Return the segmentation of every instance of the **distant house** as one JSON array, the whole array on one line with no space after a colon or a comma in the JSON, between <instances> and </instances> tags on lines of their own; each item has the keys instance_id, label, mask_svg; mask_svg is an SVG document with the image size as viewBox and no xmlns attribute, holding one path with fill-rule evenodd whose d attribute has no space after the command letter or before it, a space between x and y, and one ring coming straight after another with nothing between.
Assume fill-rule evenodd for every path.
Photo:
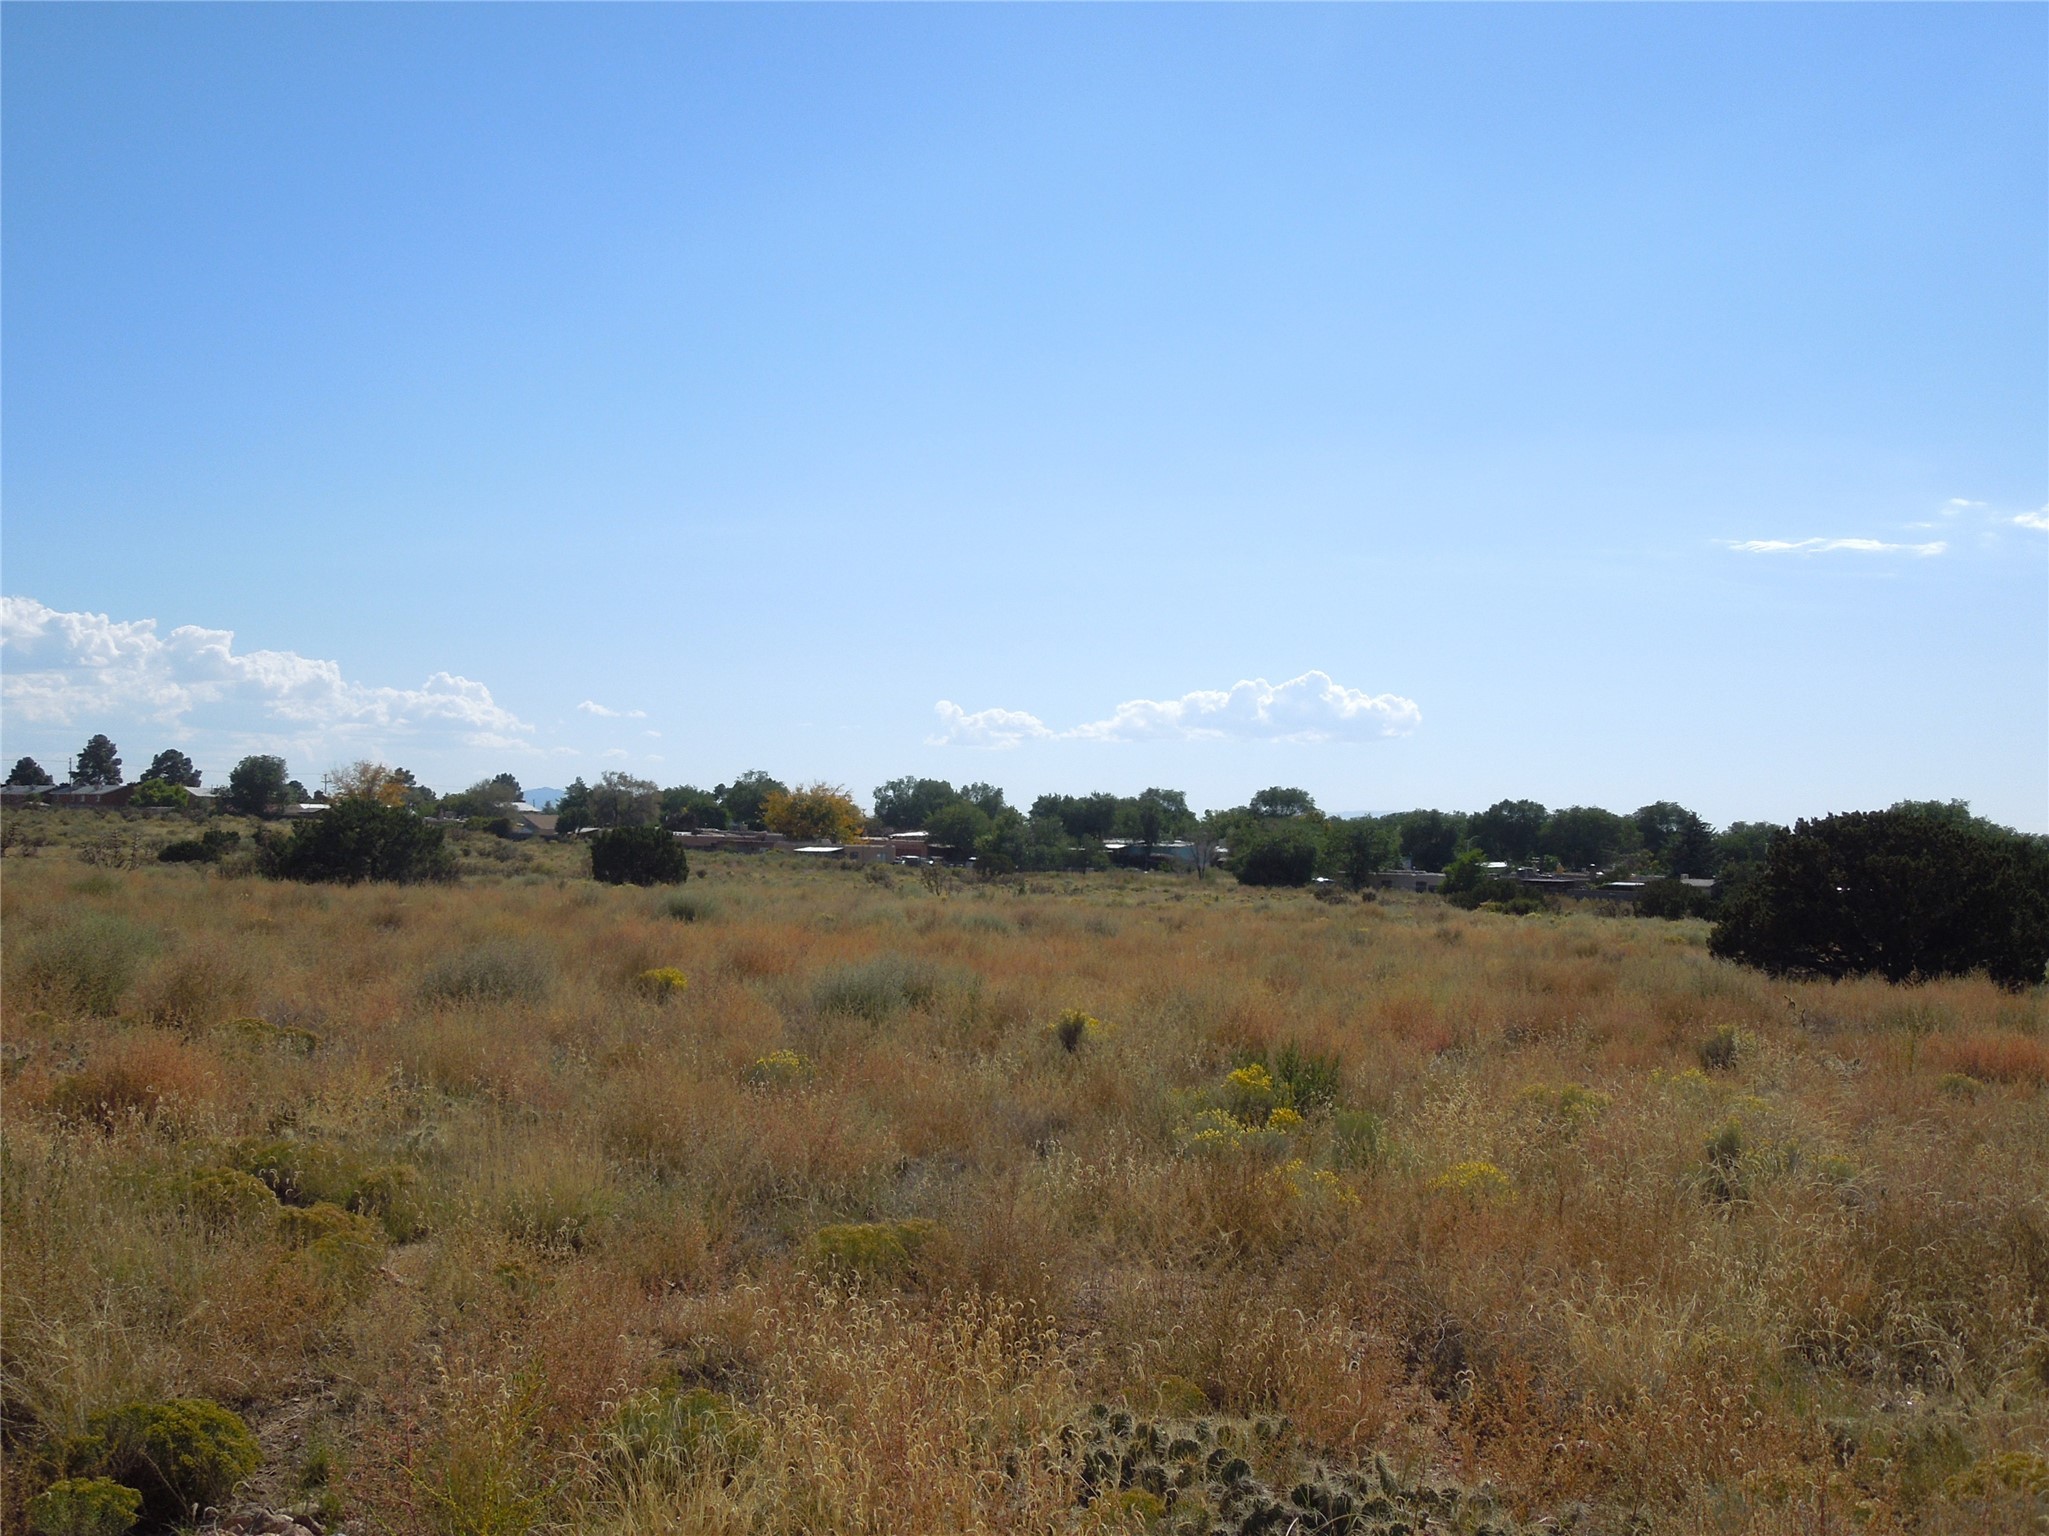
<instances>
[{"instance_id":1,"label":"distant house","mask_svg":"<svg viewBox=\"0 0 2049 1536\"><path fill-rule=\"evenodd\" d=\"M1445 877L1442 873L1403 868L1377 871L1371 878L1371 884L1377 888L1413 892L1435 892L1441 885Z\"/></svg>"},{"instance_id":2,"label":"distant house","mask_svg":"<svg viewBox=\"0 0 2049 1536\"><path fill-rule=\"evenodd\" d=\"M511 834L515 839L544 838L552 839L557 836L558 817L554 814L527 808L510 813Z\"/></svg>"},{"instance_id":3,"label":"distant house","mask_svg":"<svg viewBox=\"0 0 2049 1536\"><path fill-rule=\"evenodd\" d=\"M790 848L794 845L791 839L770 832L713 830L701 829L696 831L678 832L672 834L686 849L754 854ZM584 828L582 832L592 832L600 829Z\"/></svg>"},{"instance_id":4,"label":"distant house","mask_svg":"<svg viewBox=\"0 0 2049 1536\"><path fill-rule=\"evenodd\" d=\"M49 804L69 807L110 809L125 806L132 797L137 786L132 782L118 785L86 785L70 784L46 787L42 792Z\"/></svg>"}]
</instances>

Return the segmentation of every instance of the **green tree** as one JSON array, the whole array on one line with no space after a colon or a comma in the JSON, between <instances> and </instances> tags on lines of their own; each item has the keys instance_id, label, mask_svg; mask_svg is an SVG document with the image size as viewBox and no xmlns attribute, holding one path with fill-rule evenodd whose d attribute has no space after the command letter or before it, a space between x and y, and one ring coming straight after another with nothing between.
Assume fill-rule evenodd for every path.
<instances>
[{"instance_id":1,"label":"green tree","mask_svg":"<svg viewBox=\"0 0 2049 1536\"><path fill-rule=\"evenodd\" d=\"M1241 884L1253 886L1305 886L1313 879L1321 847L1316 829L1297 817L1265 824L1248 836L1235 837L1231 844L1230 869Z\"/></svg>"},{"instance_id":2,"label":"green tree","mask_svg":"<svg viewBox=\"0 0 2049 1536\"><path fill-rule=\"evenodd\" d=\"M1763 869L1725 900L1709 945L1714 954L1779 974L1837 977L1874 973L1896 982L1983 971L1996 983L2019 990L2042 983L2049 963L2049 844L1989 824L1961 821L1943 811L1912 807L1804 820L1772 840Z\"/></svg>"},{"instance_id":3,"label":"green tree","mask_svg":"<svg viewBox=\"0 0 2049 1536\"><path fill-rule=\"evenodd\" d=\"M989 820L988 830L975 842L975 857L978 870L985 875L1006 875L1026 866L1031 853L1026 818L1014 808L1003 806Z\"/></svg>"},{"instance_id":4,"label":"green tree","mask_svg":"<svg viewBox=\"0 0 2049 1536\"><path fill-rule=\"evenodd\" d=\"M1540 852L1557 859L1564 867L1572 869L1606 869L1637 840L1634 825L1629 819L1598 807L1574 806L1552 811L1544 825L1537 845Z\"/></svg>"},{"instance_id":5,"label":"green tree","mask_svg":"<svg viewBox=\"0 0 2049 1536\"><path fill-rule=\"evenodd\" d=\"M1034 800L1032 816L1050 815L1059 819L1068 833L1076 837L1100 840L1113 836L1120 804L1119 796L1106 792L1097 792L1087 796L1043 795Z\"/></svg>"},{"instance_id":6,"label":"green tree","mask_svg":"<svg viewBox=\"0 0 2049 1536\"><path fill-rule=\"evenodd\" d=\"M1004 790L985 782L976 782L963 785L959 793L960 798L980 810L984 815L992 818L1007 807Z\"/></svg>"},{"instance_id":7,"label":"green tree","mask_svg":"<svg viewBox=\"0 0 2049 1536\"><path fill-rule=\"evenodd\" d=\"M522 801L523 791L519 780L511 773L501 773L492 777L474 782L465 790L443 797L439 803L442 814L454 817L496 819L506 815L504 806Z\"/></svg>"},{"instance_id":8,"label":"green tree","mask_svg":"<svg viewBox=\"0 0 2049 1536\"><path fill-rule=\"evenodd\" d=\"M1516 865L1526 864L1536 856L1547 819L1545 806L1530 800L1502 800L1471 819L1470 835L1490 859Z\"/></svg>"},{"instance_id":9,"label":"green tree","mask_svg":"<svg viewBox=\"0 0 2049 1536\"><path fill-rule=\"evenodd\" d=\"M290 782L284 759L268 755L253 755L242 758L230 772L223 798L230 808L248 815L265 816L273 814L287 803Z\"/></svg>"},{"instance_id":10,"label":"green tree","mask_svg":"<svg viewBox=\"0 0 2049 1536\"><path fill-rule=\"evenodd\" d=\"M1326 823L1324 831L1324 858L1331 871L1353 891L1362 890L1370 883L1373 875L1393 862L1396 833L1373 816L1345 819L1334 819Z\"/></svg>"},{"instance_id":11,"label":"green tree","mask_svg":"<svg viewBox=\"0 0 2049 1536\"><path fill-rule=\"evenodd\" d=\"M874 793L875 816L891 829L901 831L926 829L930 816L962 797L947 780L904 776L877 786Z\"/></svg>"},{"instance_id":12,"label":"green tree","mask_svg":"<svg viewBox=\"0 0 2049 1536\"><path fill-rule=\"evenodd\" d=\"M86 786L109 786L122 784L122 763L114 744L105 734L94 734L78 755L73 772L73 783Z\"/></svg>"},{"instance_id":13,"label":"green tree","mask_svg":"<svg viewBox=\"0 0 2049 1536\"><path fill-rule=\"evenodd\" d=\"M935 850L944 849L951 862L962 862L972 854L976 846L989 830L991 818L975 805L964 799L943 808L928 820L927 830Z\"/></svg>"},{"instance_id":14,"label":"green tree","mask_svg":"<svg viewBox=\"0 0 2049 1536\"><path fill-rule=\"evenodd\" d=\"M175 749L166 749L157 753L141 776L140 782L159 780L188 788L197 788L201 782L201 774L186 754Z\"/></svg>"},{"instance_id":15,"label":"green tree","mask_svg":"<svg viewBox=\"0 0 2049 1536\"><path fill-rule=\"evenodd\" d=\"M660 818L660 790L653 782L615 770L602 773L599 783L587 791L588 824L604 828L653 826Z\"/></svg>"},{"instance_id":16,"label":"green tree","mask_svg":"<svg viewBox=\"0 0 2049 1536\"><path fill-rule=\"evenodd\" d=\"M596 831L588 836L593 878L604 883L646 886L679 883L687 879L687 855L673 834L650 824Z\"/></svg>"},{"instance_id":17,"label":"green tree","mask_svg":"<svg viewBox=\"0 0 2049 1536\"><path fill-rule=\"evenodd\" d=\"M563 790L556 803L557 832L566 835L591 824L590 813L590 788L579 775Z\"/></svg>"},{"instance_id":18,"label":"green tree","mask_svg":"<svg viewBox=\"0 0 2049 1536\"><path fill-rule=\"evenodd\" d=\"M1643 847L1659 871L1669 875L1713 876L1716 866L1713 828L1694 812L1673 802L1658 802L1639 808L1632 816Z\"/></svg>"},{"instance_id":19,"label":"green tree","mask_svg":"<svg viewBox=\"0 0 2049 1536\"><path fill-rule=\"evenodd\" d=\"M1274 786L1252 795L1248 808L1256 816L1269 819L1295 818L1317 814L1318 809L1313 799L1307 791L1297 788Z\"/></svg>"},{"instance_id":20,"label":"green tree","mask_svg":"<svg viewBox=\"0 0 2049 1536\"><path fill-rule=\"evenodd\" d=\"M455 860L444 844L444 828L425 822L403 807L382 804L372 798L349 798L333 803L327 810L296 825L288 838L265 845L264 872L273 878L308 882L354 884L367 881L405 883L448 880L455 876Z\"/></svg>"},{"instance_id":21,"label":"green tree","mask_svg":"<svg viewBox=\"0 0 2049 1536\"><path fill-rule=\"evenodd\" d=\"M760 770L749 770L738 777L733 784L716 786L714 792L727 812L731 826L765 830L763 808L770 794L788 792L788 786Z\"/></svg>"},{"instance_id":22,"label":"green tree","mask_svg":"<svg viewBox=\"0 0 2049 1536\"><path fill-rule=\"evenodd\" d=\"M165 778L146 778L139 781L129 800L131 806L142 808L181 808L187 805L190 799L189 791L182 785Z\"/></svg>"},{"instance_id":23,"label":"green tree","mask_svg":"<svg viewBox=\"0 0 2049 1536\"><path fill-rule=\"evenodd\" d=\"M1407 859L1415 869L1433 872L1442 871L1451 862L1465 833L1465 817L1432 809L1419 809L1397 815L1394 819L1398 837L1399 856Z\"/></svg>"},{"instance_id":24,"label":"green tree","mask_svg":"<svg viewBox=\"0 0 2049 1536\"><path fill-rule=\"evenodd\" d=\"M688 831L725 828L728 822L727 812L715 794L692 785L683 785L663 789L660 793L659 806L661 824L665 829Z\"/></svg>"},{"instance_id":25,"label":"green tree","mask_svg":"<svg viewBox=\"0 0 2049 1536\"><path fill-rule=\"evenodd\" d=\"M6 780L7 786L50 786L53 782L51 775L33 758L25 756L17 760Z\"/></svg>"}]
</instances>

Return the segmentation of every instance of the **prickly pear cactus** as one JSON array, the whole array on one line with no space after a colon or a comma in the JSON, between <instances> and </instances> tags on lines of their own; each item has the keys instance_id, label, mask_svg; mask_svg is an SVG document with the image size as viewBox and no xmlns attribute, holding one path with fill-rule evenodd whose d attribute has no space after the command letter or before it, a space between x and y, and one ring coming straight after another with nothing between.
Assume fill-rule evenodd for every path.
<instances>
[{"instance_id":1,"label":"prickly pear cactus","mask_svg":"<svg viewBox=\"0 0 2049 1536\"><path fill-rule=\"evenodd\" d=\"M1514 1536L1516 1527L1485 1487L1469 1490L1451 1482L1403 1481L1383 1454L1343 1468L1292 1451L1286 1419L1150 1419L1098 1404L1083 1421L1062 1429L1062 1449L1079 1471L1083 1503L1172 1536L1408 1536ZM1283 1491L1255 1473L1254 1464L1290 1466L1294 1479Z\"/></svg>"}]
</instances>

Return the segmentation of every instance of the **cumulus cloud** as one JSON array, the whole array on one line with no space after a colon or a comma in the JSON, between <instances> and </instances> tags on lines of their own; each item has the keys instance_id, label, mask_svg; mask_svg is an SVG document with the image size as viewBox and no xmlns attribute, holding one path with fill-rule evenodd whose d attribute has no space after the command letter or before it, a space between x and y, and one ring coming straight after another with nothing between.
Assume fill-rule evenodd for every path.
<instances>
[{"instance_id":1,"label":"cumulus cloud","mask_svg":"<svg viewBox=\"0 0 2049 1536\"><path fill-rule=\"evenodd\" d=\"M610 708L591 700L587 699L576 705L577 710L602 718L616 718L639 719L646 718L647 712L639 709L622 711Z\"/></svg>"},{"instance_id":2,"label":"cumulus cloud","mask_svg":"<svg viewBox=\"0 0 2049 1536\"><path fill-rule=\"evenodd\" d=\"M1865 538L1807 538L1796 540L1769 540L1726 541L1729 548L1739 553L1810 555L1844 552L1870 554L1902 554L1917 557L1939 556L1946 552L1948 545L1943 541L1920 543L1897 543Z\"/></svg>"},{"instance_id":3,"label":"cumulus cloud","mask_svg":"<svg viewBox=\"0 0 2049 1536\"><path fill-rule=\"evenodd\" d=\"M2049 532L2049 505L2045 505L2042 509L2032 512L2024 512L2013 517L2012 522L2020 527Z\"/></svg>"},{"instance_id":4,"label":"cumulus cloud","mask_svg":"<svg viewBox=\"0 0 2049 1536\"><path fill-rule=\"evenodd\" d=\"M1224 690L1197 690L1169 700L1127 700L1105 719L1057 731L1027 712L990 708L970 714L948 700L935 706L943 726L928 743L1005 749L1033 740L1144 741L1267 740L1297 742L1354 741L1404 734L1416 728L1422 716L1415 701L1393 694L1373 694L1341 685L1319 670L1276 684L1263 679L1243 680Z\"/></svg>"},{"instance_id":5,"label":"cumulus cloud","mask_svg":"<svg viewBox=\"0 0 2049 1536\"><path fill-rule=\"evenodd\" d=\"M247 735L280 728L299 737L344 739L441 731L475 747L523 747L533 727L496 702L485 684L446 672L434 672L418 689L370 685L344 678L338 663L275 650L236 651L233 632L185 624L160 635L155 619L116 621L104 614L57 611L30 597L0 597L0 698L12 723L64 727L86 722L146 721L179 729L210 721Z\"/></svg>"}]
</instances>

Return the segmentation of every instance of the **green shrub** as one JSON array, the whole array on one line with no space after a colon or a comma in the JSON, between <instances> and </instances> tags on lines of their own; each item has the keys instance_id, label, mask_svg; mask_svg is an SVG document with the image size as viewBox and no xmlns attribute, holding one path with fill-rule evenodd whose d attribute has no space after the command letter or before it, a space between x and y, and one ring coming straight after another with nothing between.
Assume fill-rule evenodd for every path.
<instances>
[{"instance_id":1,"label":"green shrub","mask_svg":"<svg viewBox=\"0 0 2049 1536\"><path fill-rule=\"evenodd\" d=\"M755 1457L761 1445L761 1425L725 1396L705 1388L667 1384L635 1394L618 1407L601 1442L600 1463L624 1481L676 1485L692 1472L733 1466Z\"/></svg>"},{"instance_id":2,"label":"green shrub","mask_svg":"<svg viewBox=\"0 0 2049 1536\"><path fill-rule=\"evenodd\" d=\"M846 1277L883 1281L901 1280L911 1274L937 1231L936 1224L926 1219L827 1225L813 1232L809 1247L812 1260L827 1270Z\"/></svg>"},{"instance_id":3,"label":"green shrub","mask_svg":"<svg viewBox=\"0 0 2049 1536\"><path fill-rule=\"evenodd\" d=\"M813 1064L801 1055L787 1049L777 1049L758 1059L747 1069L746 1079L750 1085L769 1090L800 1087L810 1081L816 1071Z\"/></svg>"},{"instance_id":4,"label":"green shrub","mask_svg":"<svg viewBox=\"0 0 2049 1536\"><path fill-rule=\"evenodd\" d=\"M35 937L27 946L18 974L22 986L48 1004L101 1016L113 1016L148 958L159 949L153 932L114 914L89 913Z\"/></svg>"},{"instance_id":5,"label":"green shrub","mask_svg":"<svg viewBox=\"0 0 2049 1536\"><path fill-rule=\"evenodd\" d=\"M382 1231L374 1221L323 1201L307 1207L282 1206L278 1211L276 1231L284 1245L305 1252L345 1278L360 1278L376 1268L382 1258Z\"/></svg>"},{"instance_id":6,"label":"green shrub","mask_svg":"<svg viewBox=\"0 0 2049 1536\"><path fill-rule=\"evenodd\" d=\"M140 1491L104 1477L61 1479L29 1502L27 1512L30 1528L38 1536L120 1536L131 1529L140 1518L143 1502Z\"/></svg>"},{"instance_id":7,"label":"green shrub","mask_svg":"<svg viewBox=\"0 0 2049 1536\"><path fill-rule=\"evenodd\" d=\"M812 997L814 1006L820 1013L848 1015L878 1024L900 1010L929 1007L941 991L939 971L928 962L891 953L878 956L864 963L836 965L822 972L813 984Z\"/></svg>"},{"instance_id":8,"label":"green shrub","mask_svg":"<svg viewBox=\"0 0 2049 1536\"><path fill-rule=\"evenodd\" d=\"M208 1168L191 1173L173 1183L172 1190L179 1206L209 1228L231 1228L256 1220L270 1218L280 1206L276 1194L268 1185L251 1174L228 1168Z\"/></svg>"},{"instance_id":9,"label":"green shrub","mask_svg":"<svg viewBox=\"0 0 2049 1536\"><path fill-rule=\"evenodd\" d=\"M1343 1085L1341 1068L1337 1056L1305 1050L1292 1042L1286 1042L1272 1055L1269 1064L1279 1091L1278 1102L1302 1111L1331 1107L1339 1101Z\"/></svg>"},{"instance_id":10,"label":"green shrub","mask_svg":"<svg viewBox=\"0 0 2049 1536\"><path fill-rule=\"evenodd\" d=\"M679 883L687 879L687 856L674 835L658 826L616 828L592 833L589 838L592 877L600 882L644 886Z\"/></svg>"},{"instance_id":11,"label":"green shrub","mask_svg":"<svg viewBox=\"0 0 2049 1536\"><path fill-rule=\"evenodd\" d=\"M691 923L708 920L716 916L719 904L705 896L679 892L668 897L661 905L661 911L667 916L680 922Z\"/></svg>"},{"instance_id":12,"label":"green shrub","mask_svg":"<svg viewBox=\"0 0 2049 1536\"><path fill-rule=\"evenodd\" d=\"M462 1005L539 1001L547 993L551 980L550 969L538 955L509 941L492 941L444 959L427 969L418 991L422 999L430 1003Z\"/></svg>"},{"instance_id":13,"label":"green shrub","mask_svg":"<svg viewBox=\"0 0 2049 1536\"><path fill-rule=\"evenodd\" d=\"M176 841L166 845L158 853L158 861L167 863L190 862L217 862L241 843L241 835L238 831L223 829L209 829L198 838Z\"/></svg>"},{"instance_id":14,"label":"green shrub","mask_svg":"<svg viewBox=\"0 0 2049 1536\"><path fill-rule=\"evenodd\" d=\"M190 795L184 786L159 778L140 781L131 794L128 804L140 808L182 808L189 803Z\"/></svg>"},{"instance_id":15,"label":"green shrub","mask_svg":"<svg viewBox=\"0 0 2049 1536\"><path fill-rule=\"evenodd\" d=\"M1345 1167L1361 1169L1378 1167L1387 1160L1389 1143L1382 1117L1370 1111L1340 1109L1332 1115L1330 1125L1337 1159Z\"/></svg>"},{"instance_id":16,"label":"green shrub","mask_svg":"<svg viewBox=\"0 0 2049 1536\"><path fill-rule=\"evenodd\" d=\"M359 1180L346 1203L348 1209L377 1219L392 1242L410 1242L426 1233L427 1225L424 1203L419 1192L419 1173L407 1164L391 1164L372 1169Z\"/></svg>"},{"instance_id":17,"label":"green shrub","mask_svg":"<svg viewBox=\"0 0 2049 1536\"><path fill-rule=\"evenodd\" d=\"M136 1401L91 1415L84 1434L68 1443L62 1455L66 1472L73 1478L109 1478L139 1491L146 1518L166 1523L189 1520L196 1511L221 1504L261 1462L259 1447L244 1421L232 1411L205 1399L187 1398L153 1403Z\"/></svg>"},{"instance_id":18,"label":"green shrub","mask_svg":"<svg viewBox=\"0 0 2049 1536\"><path fill-rule=\"evenodd\" d=\"M264 846L263 872L275 879L353 884L369 881L408 883L454 879L455 859L445 845L444 828L427 822L406 808L383 805L368 799L353 798L334 803L324 812L297 824L288 838Z\"/></svg>"},{"instance_id":19,"label":"green shrub","mask_svg":"<svg viewBox=\"0 0 2049 1536\"><path fill-rule=\"evenodd\" d=\"M1711 1071L1729 1071L1735 1066L1747 1048L1747 1041L1743 1032L1734 1026L1726 1025L1719 1027L1700 1043L1697 1049L1698 1057L1703 1068Z\"/></svg>"}]
</instances>

